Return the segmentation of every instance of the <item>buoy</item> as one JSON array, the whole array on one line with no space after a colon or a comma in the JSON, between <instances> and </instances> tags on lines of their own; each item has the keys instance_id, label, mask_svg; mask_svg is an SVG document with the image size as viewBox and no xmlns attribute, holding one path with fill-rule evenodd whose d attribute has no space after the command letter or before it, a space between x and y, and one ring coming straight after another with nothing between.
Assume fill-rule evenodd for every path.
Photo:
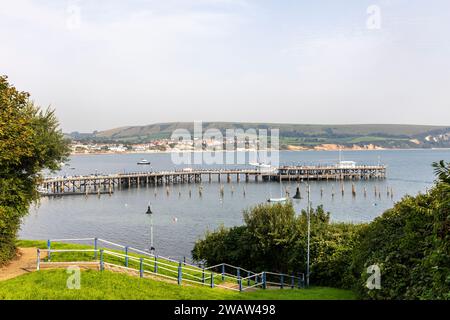
<instances>
[{"instance_id":1,"label":"buoy","mask_svg":"<svg viewBox=\"0 0 450 320\"><path fill-rule=\"evenodd\" d=\"M296 189L296 192L293 198L296 199L302 199L300 191L300 189L298 186Z\"/></svg>"}]
</instances>

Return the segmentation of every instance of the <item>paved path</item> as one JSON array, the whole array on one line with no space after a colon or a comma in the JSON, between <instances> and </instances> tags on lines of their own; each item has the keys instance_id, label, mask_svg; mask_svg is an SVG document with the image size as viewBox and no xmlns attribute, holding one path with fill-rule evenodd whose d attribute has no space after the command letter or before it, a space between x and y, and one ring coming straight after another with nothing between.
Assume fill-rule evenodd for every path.
<instances>
[{"instance_id":1,"label":"paved path","mask_svg":"<svg viewBox=\"0 0 450 320\"><path fill-rule=\"evenodd\" d=\"M36 263L37 255L36 257L37 248L18 248L18 254L10 263L5 266L0 268L0 281L10 279L36 270ZM45 258L42 255L47 253L41 252L41 258Z\"/></svg>"}]
</instances>

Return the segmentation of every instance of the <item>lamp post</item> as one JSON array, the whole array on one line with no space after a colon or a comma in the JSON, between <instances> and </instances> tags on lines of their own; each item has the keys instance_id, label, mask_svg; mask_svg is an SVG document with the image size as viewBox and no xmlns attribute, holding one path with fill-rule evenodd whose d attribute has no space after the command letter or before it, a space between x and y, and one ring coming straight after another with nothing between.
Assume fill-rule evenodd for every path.
<instances>
[{"instance_id":1,"label":"lamp post","mask_svg":"<svg viewBox=\"0 0 450 320\"><path fill-rule=\"evenodd\" d=\"M307 261L306 280L306 286L309 287L310 267L310 216L311 212L310 195L310 186L308 183L308 197L307 216Z\"/></svg>"},{"instance_id":2,"label":"lamp post","mask_svg":"<svg viewBox=\"0 0 450 320\"><path fill-rule=\"evenodd\" d=\"M155 250L153 242L153 213L151 209L150 202L148 205L148 210L147 208L146 214L150 215L150 253L152 253L153 254Z\"/></svg>"}]
</instances>

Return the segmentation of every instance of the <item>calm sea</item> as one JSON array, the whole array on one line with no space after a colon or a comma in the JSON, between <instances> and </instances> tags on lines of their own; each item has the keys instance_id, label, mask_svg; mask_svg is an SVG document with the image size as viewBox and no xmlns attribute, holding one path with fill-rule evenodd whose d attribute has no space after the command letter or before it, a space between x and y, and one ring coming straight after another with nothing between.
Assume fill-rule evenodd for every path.
<instances>
[{"instance_id":1,"label":"calm sea","mask_svg":"<svg viewBox=\"0 0 450 320\"><path fill-rule=\"evenodd\" d=\"M222 183L203 181L202 186L202 196L198 191L199 185L191 184L170 186L168 195L165 187L144 187L118 190L112 195L92 196L74 196L58 198L44 198L23 221L19 237L27 239L70 238L98 237L144 249L149 248L150 238L150 219L145 213L150 200L153 212L155 246L158 254L179 259L184 256L189 257L195 241L204 235L207 230L213 230L220 225L231 226L242 224L242 210L266 201L270 197L281 197L283 193L282 189L287 188L292 196L297 186L297 182L270 183L240 182L226 183L222 178ZM351 193L351 182L344 182L345 195L341 195L339 182L331 181L311 182L311 198L314 206L322 204L334 221L349 221L356 222L371 221L407 194L413 195L424 191L432 185L434 177L431 165L433 161L443 160L450 161L450 150L382 150L380 151L347 151L343 153L344 159L356 161L360 164L376 164L379 160L388 166L386 180L360 181L355 182L357 194L354 198ZM82 155L72 156L68 166L64 166L59 175L71 175L95 173L110 173L140 171L151 169L146 166L139 166L135 164L143 158L151 161L153 170L166 170L174 168L170 154L117 154L113 155ZM328 151L307 151L291 152L280 152L280 164L318 164L335 163L338 159L338 152ZM306 199L293 200L297 212L306 207ZM306 183L300 183L301 195L306 197ZM381 198L374 195L374 187L381 191ZM367 198L362 194L365 187L367 191ZM219 193L222 185L224 189L223 196ZM393 197L386 192L392 188ZM333 188L336 196L331 196Z\"/></svg>"}]
</instances>

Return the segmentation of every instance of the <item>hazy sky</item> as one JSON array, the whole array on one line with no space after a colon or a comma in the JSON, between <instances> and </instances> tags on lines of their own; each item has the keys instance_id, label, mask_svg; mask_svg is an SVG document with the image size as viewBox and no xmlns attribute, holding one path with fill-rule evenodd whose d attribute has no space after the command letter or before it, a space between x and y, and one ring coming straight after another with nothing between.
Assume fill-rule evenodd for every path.
<instances>
[{"instance_id":1,"label":"hazy sky","mask_svg":"<svg viewBox=\"0 0 450 320\"><path fill-rule=\"evenodd\" d=\"M401 123L450 125L450 1L400 0L381 1L349 0L310 1L290 0L267 1L261 0L105 0L39 1L15 0L0 2L0 74L6 74L15 86L32 94L32 98L40 105L55 107L64 131L92 131L127 125L139 125L171 121L231 121L317 123Z\"/></svg>"}]
</instances>

